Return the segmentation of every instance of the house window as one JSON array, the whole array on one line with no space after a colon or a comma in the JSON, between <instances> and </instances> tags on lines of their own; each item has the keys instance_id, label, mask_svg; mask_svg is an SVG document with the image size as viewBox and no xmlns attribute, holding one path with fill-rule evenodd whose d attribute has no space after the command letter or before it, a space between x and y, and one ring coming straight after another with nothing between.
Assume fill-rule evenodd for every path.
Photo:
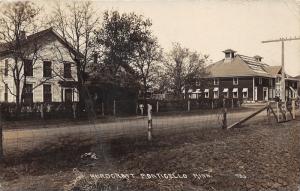
<instances>
[{"instance_id":1,"label":"house window","mask_svg":"<svg viewBox=\"0 0 300 191\"><path fill-rule=\"evenodd\" d=\"M8 59L6 59L5 62L4 75L7 76L8 76Z\"/></svg>"},{"instance_id":2,"label":"house window","mask_svg":"<svg viewBox=\"0 0 300 191\"><path fill-rule=\"evenodd\" d=\"M219 79L218 78L214 78L214 85L219 85Z\"/></svg>"},{"instance_id":3,"label":"house window","mask_svg":"<svg viewBox=\"0 0 300 191\"><path fill-rule=\"evenodd\" d=\"M33 85L31 84L25 84L24 86L24 90L23 94L24 102L25 106L27 103L27 105L33 103Z\"/></svg>"},{"instance_id":4,"label":"house window","mask_svg":"<svg viewBox=\"0 0 300 191\"><path fill-rule=\"evenodd\" d=\"M5 84L5 88L4 97L4 101L7 102L8 102L8 84Z\"/></svg>"},{"instance_id":5,"label":"house window","mask_svg":"<svg viewBox=\"0 0 300 191\"><path fill-rule=\"evenodd\" d=\"M52 65L51 61L44 61L43 64L43 77L52 77L52 71L51 67Z\"/></svg>"},{"instance_id":6,"label":"house window","mask_svg":"<svg viewBox=\"0 0 300 191\"><path fill-rule=\"evenodd\" d=\"M229 92L228 88L224 88L223 92L224 98L229 98Z\"/></svg>"},{"instance_id":7,"label":"house window","mask_svg":"<svg viewBox=\"0 0 300 191\"><path fill-rule=\"evenodd\" d=\"M273 79L271 77L269 80L269 86L272 87L273 85Z\"/></svg>"},{"instance_id":8,"label":"house window","mask_svg":"<svg viewBox=\"0 0 300 191\"><path fill-rule=\"evenodd\" d=\"M44 102L48 102L46 103L52 102L52 98L51 85L49 84L44 84L43 87L43 98Z\"/></svg>"},{"instance_id":9,"label":"house window","mask_svg":"<svg viewBox=\"0 0 300 191\"><path fill-rule=\"evenodd\" d=\"M24 60L24 75L27 76L33 76L33 61L31 60Z\"/></svg>"},{"instance_id":10,"label":"house window","mask_svg":"<svg viewBox=\"0 0 300 191\"><path fill-rule=\"evenodd\" d=\"M209 89L205 89L204 94L205 92L205 98L209 98Z\"/></svg>"},{"instance_id":11,"label":"house window","mask_svg":"<svg viewBox=\"0 0 300 191\"><path fill-rule=\"evenodd\" d=\"M238 78L233 78L233 85L238 85Z\"/></svg>"},{"instance_id":12,"label":"house window","mask_svg":"<svg viewBox=\"0 0 300 191\"><path fill-rule=\"evenodd\" d=\"M71 63L69 62L64 62L64 78L72 78L71 71Z\"/></svg>"},{"instance_id":13,"label":"house window","mask_svg":"<svg viewBox=\"0 0 300 191\"><path fill-rule=\"evenodd\" d=\"M233 92L232 90L233 94L233 98L238 98L238 88L233 88Z\"/></svg>"},{"instance_id":14,"label":"house window","mask_svg":"<svg viewBox=\"0 0 300 191\"><path fill-rule=\"evenodd\" d=\"M218 99L219 97L219 88L215 87L213 91L214 95L214 99Z\"/></svg>"},{"instance_id":15,"label":"house window","mask_svg":"<svg viewBox=\"0 0 300 191\"><path fill-rule=\"evenodd\" d=\"M242 92L243 94L243 98L248 98L248 88L243 88Z\"/></svg>"},{"instance_id":16,"label":"house window","mask_svg":"<svg viewBox=\"0 0 300 191\"><path fill-rule=\"evenodd\" d=\"M67 103L71 103L72 101L72 89L65 89L65 102Z\"/></svg>"},{"instance_id":17,"label":"house window","mask_svg":"<svg viewBox=\"0 0 300 191\"><path fill-rule=\"evenodd\" d=\"M259 85L263 84L262 83L262 78L260 76L259 81Z\"/></svg>"}]
</instances>

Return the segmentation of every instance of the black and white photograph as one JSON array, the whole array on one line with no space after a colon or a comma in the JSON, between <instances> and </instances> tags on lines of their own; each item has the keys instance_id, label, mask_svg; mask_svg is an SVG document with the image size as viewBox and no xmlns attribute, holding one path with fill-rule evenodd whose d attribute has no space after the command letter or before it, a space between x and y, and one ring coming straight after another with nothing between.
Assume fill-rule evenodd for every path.
<instances>
[{"instance_id":1,"label":"black and white photograph","mask_svg":"<svg viewBox=\"0 0 300 191\"><path fill-rule=\"evenodd\" d=\"M300 0L0 0L0 191L300 191Z\"/></svg>"}]
</instances>

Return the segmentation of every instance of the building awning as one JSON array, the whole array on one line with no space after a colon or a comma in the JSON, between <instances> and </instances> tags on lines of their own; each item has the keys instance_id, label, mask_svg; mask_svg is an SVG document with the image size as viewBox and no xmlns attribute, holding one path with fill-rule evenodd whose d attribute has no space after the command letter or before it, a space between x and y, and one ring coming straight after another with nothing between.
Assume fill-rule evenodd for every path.
<instances>
[{"instance_id":1,"label":"building awning","mask_svg":"<svg viewBox=\"0 0 300 191\"><path fill-rule=\"evenodd\" d=\"M212 90L215 91L219 91L219 89L220 88L216 87Z\"/></svg>"},{"instance_id":2,"label":"building awning","mask_svg":"<svg viewBox=\"0 0 300 191\"><path fill-rule=\"evenodd\" d=\"M223 92L226 93L230 90L228 88L224 88Z\"/></svg>"},{"instance_id":3,"label":"building awning","mask_svg":"<svg viewBox=\"0 0 300 191\"><path fill-rule=\"evenodd\" d=\"M205 89L204 93L205 91L205 93L209 92L209 89Z\"/></svg>"},{"instance_id":4,"label":"building awning","mask_svg":"<svg viewBox=\"0 0 300 191\"><path fill-rule=\"evenodd\" d=\"M201 90L199 89L195 89L197 90L193 93L201 93Z\"/></svg>"},{"instance_id":5,"label":"building awning","mask_svg":"<svg viewBox=\"0 0 300 191\"><path fill-rule=\"evenodd\" d=\"M238 88L233 88L233 91L231 92L238 92Z\"/></svg>"},{"instance_id":6,"label":"building awning","mask_svg":"<svg viewBox=\"0 0 300 191\"><path fill-rule=\"evenodd\" d=\"M190 89L189 88L188 93L192 93L193 91L194 90Z\"/></svg>"},{"instance_id":7,"label":"building awning","mask_svg":"<svg viewBox=\"0 0 300 191\"><path fill-rule=\"evenodd\" d=\"M243 88L242 92L248 92L248 88Z\"/></svg>"}]
</instances>

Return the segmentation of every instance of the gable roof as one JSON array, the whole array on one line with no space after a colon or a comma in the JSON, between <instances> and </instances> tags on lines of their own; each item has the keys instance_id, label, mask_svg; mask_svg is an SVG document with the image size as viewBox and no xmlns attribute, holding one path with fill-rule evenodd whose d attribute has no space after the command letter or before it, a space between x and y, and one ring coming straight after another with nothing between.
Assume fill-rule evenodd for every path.
<instances>
[{"instance_id":1,"label":"gable roof","mask_svg":"<svg viewBox=\"0 0 300 191\"><path fill-rule=\"evenodd\" d=\"M255 58L242 55L237 55L232 59L224 59L217 62L211 65L210 65L206 68L209 73L210 73L210 77L224 77L245 76L254 76L271 77L272 75L264 68L269 66L266 63L258 62Z\"/></svg>"},{"instance_id":2,"label":"gable roof","mask_svg":"<svg viewBox=\"0 0 300 191\"><path fill-rule=\"evenodd\" d=\"M272 75L275 76L281 74L281 68L283 67L279 66L268 66L264 68Z\"/></svg>"},{"instance_id":3,"label":"gable roof","mask_svg":"<svg viewBox=\"0 0 300 191\"><path fill-rule=\"evenodd\" d=\"M68 42L51 27L50 28L43 30L33 34L29 35L23 40L20 42L24 45L32 43L48 35L52 35L56 37L56 39L72 52L74 55L76 54L82 57L83 55L79 52ZM12 44L12 42L7 42L9 43L4 43L0 44L0 54L3 55L10 53L11 50L10 47Z\"/></svg>"}]
</instances>

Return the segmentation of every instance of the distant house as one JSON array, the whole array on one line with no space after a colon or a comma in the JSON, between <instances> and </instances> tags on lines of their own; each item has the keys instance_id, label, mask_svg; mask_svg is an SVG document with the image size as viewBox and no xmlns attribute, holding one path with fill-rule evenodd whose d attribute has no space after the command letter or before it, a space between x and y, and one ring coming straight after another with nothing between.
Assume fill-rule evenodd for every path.
<instances>
[{"instance_id":1,"label":"distant house","mask_svg":"<svg viewBox=\"0 0 300 191\"><path fill-rule=\"evenodd\" d=\"M270 66L262 61L262 57L257 55L253 57L242 55L231 49L228 49L224 51L224 59L210 65L206 69L210 74L205 81L204 88L202 89L189 90L189 98L200 99L237 99L245 101L268 101L280 96L281 66ZM288 75L286 75L286 97L291 98L296 96L293 90L297 90L299 84L299 80Z\"/></svg>"},{"instance_id":2,"label":"distant house","mask_svg":"<svg viewBox=\"0 0 300 191\"><path fill-rule=\"evenodd\" d=\"M21 84L25 84L20 87L20 91L23 91L24 104L30 104L36 102L71 102L78 101L78 94L76 90L76 85L77 79L76 68L71 57L77 54L76 50L57 33L51 28L26 36L25 31L20 42L24 53L16 65L12 48L13 41L11 42L0 44L0 65L1 69L0 84L0 102L16 102L15 95L17 90L14 81L14 67L17 66L20 68Z\"/></svg>"}]
</instances>

